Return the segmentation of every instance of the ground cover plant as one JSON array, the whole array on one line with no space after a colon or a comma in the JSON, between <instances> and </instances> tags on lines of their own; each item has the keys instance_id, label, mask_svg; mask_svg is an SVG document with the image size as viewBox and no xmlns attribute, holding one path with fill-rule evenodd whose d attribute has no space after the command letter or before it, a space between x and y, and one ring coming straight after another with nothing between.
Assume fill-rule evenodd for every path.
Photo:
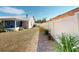
<instances>
[{"instance_id":1,"label":"ground cover plant","mask_svg":"<svg viewBox=\"0 0 79 59\"><path fill-rule=\"evenodd\" d=\"M79 41L78 36L67 34L62 34L62 36L58 39L60 39L60 43L59 43L57 48L59 51L66 52L78 52L79 50Z\"/></svg>"}]
</instances>

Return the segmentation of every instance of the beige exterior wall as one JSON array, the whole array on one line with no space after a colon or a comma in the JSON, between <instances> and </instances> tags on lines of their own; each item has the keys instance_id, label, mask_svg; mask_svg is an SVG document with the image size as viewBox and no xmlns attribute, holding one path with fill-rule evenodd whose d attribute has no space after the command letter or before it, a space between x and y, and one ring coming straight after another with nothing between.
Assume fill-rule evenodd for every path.
<instances>
[{"instance_id":1,"label":"beige exterior wall","mask_svg":"<svg viewBox=\"0 0 79 59\"><path fill-rule=\"evenodd\" d=\"M28 28L32 28L34 24L35 23L33 19L31 20L29 20L29 23L28 26L29 24Z\"/></svg>"},{"instance_id":2,"label":"beige exterior wall","mask_svg":"<svg viewBox=\"0 0 79 59\"><path fill-rule=\"evenodd\" d=\"M34 24L35 23L33 18L29 18L31 19L28 19L28 21L23 21L22 27L23 26L25 28L32 28Z\"/></svg>"},{"instance_id":3,"label":"beige exterior wall","mask_svg":"<svg viewBox=\"0 0 79 59\"><path fill-rule=\"evenodd\" d=\"M24 28L28 28L28 21L22 21L22 27Z\"/></svg>"}]
</instances>

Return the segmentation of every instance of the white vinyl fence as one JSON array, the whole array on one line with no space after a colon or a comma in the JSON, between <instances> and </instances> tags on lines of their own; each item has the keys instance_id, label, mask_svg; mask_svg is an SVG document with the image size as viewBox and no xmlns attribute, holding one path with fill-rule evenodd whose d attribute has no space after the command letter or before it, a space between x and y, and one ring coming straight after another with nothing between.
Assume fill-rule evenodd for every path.
<instances>
[{"instance_id":1,"label":"white vinyl fence","mask_svg":"<svg viewBox=\"0 0 79 59\"><path fill-rule=\"evenodd\" d=\"M79 30L79 17L78 19L79 14L75 14L74 16L70 16L59 19L54 20L56 19L53 20L52 18L52 21L50 21L41 25L43 28L48 29L52 36L58 41L59 41L58 38L62 33L73 34L78 34Z\"/></svg>"}]
</instances>

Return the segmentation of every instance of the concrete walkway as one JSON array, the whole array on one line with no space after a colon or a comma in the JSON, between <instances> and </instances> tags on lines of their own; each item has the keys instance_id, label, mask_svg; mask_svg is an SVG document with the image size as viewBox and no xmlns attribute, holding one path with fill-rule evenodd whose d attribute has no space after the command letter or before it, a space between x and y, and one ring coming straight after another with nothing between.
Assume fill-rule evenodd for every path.
<instances>
[{"instance_id":1,"label":"concrete walkway","mask_svg":"<svg viewBox=\"0 0 79 59\"><path fill-rule=\"evenodd\" d=\"M55 46L52 44L56 43L52 40L48 40L48 36L46 35L42 32L40 32L39 35L38 45L37 48L37 52L52 52L56 50L53 48Z\"/></svg>"}]
</instances>

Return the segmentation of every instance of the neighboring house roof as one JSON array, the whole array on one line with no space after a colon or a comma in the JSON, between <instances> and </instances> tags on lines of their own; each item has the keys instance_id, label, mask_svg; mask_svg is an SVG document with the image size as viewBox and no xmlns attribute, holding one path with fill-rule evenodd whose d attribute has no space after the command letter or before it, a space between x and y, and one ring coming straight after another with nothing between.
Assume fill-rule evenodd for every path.
<instances>
[{"instance_id":1,"label":"neighboring house roof","mask_svg":"<svg viewBox=\"0 0 79 59\"><path fill-rule=\"evenodd\" d=\"M77 12L79 12L79 7L77 8L72 10L65 13L61 15L56 16L56 17L50 19L49 21L56 19L58 19L63 18L68 16L72 16Z\"/></svg>"},{"instance_id":2,"label":"neighboring house roof","mask_svg":"<svg viewBox=\"0 0 79 59\"><path fill-rule=\"evenodd\" d=\"M15 20L22 21L26 21L33 20L33 17L28 17L28 18L20 16L0 16L0 20Z\"/></svg>"}]
</instances>

